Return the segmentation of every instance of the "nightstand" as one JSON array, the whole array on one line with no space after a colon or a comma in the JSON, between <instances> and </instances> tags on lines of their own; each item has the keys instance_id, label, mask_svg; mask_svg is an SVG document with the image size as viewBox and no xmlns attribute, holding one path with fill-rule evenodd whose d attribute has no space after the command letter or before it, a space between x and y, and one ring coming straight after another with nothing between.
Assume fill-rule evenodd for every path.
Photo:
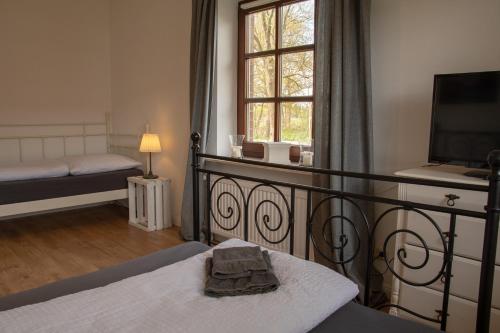
<instances>
[{"instance_id":1,"label":"nightstand","mask_svg":"<svg viewBox=\"0 0 500 333\"><path fill-rule=\"evenodd\" d=\"M145 179L141 176L136 177L128 177L129 211L129 224L146 231L151 231L164 229L172 226L170 203L170 188L171 180L160 177L156 179Z\"/></svg>"}]
</instances>

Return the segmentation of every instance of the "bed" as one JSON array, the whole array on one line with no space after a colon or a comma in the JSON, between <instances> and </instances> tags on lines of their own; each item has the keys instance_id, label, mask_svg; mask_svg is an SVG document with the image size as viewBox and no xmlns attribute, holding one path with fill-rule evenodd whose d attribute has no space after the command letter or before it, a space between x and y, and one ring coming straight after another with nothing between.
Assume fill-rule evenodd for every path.
<instances>
[{"instance_id":1,"label":"bed","mask_svg":"<svg viewBox=\"0 0 500 333\"><path fill-rule=\"evenodd\" d=\"M172 248L163 250L154 253L125 263L120 265L100 270L96 272L52 283L39 288L7 296L0 299L0 312L31 304L42 302L67 295L91 289L105 286L114 282L152 271L171 264L181 261L208 250L208 246L199 242L189 242ZM395 332L418 333L433 333L438 331L414 322L403 320L379 311L374 310L353 302L349 302L309 332L314 333L332 332L345 333L356 333L369 332L378 333Z\"/></svg>"},{"instance_id":2,"label":"bed","mask_svg":"<svg viewBox=\"0 0 500 333\"><path fill-rule=\"evenodd\" d=\"M300 170L306 172L415 184L473 189L468 185L401 177L374 175L277 165L254 161L240 160L199 153L199 136L195 132L192 136L193 200L193 226L195 241L139 258L118 266L55 283L0 299L0 323L7 318L14 324L32 320L29 314L40 316L45 326L49 324L43 316L52 314L53 321L65 319L68 326L72 323L66 318L58 318L58 314L65 310L65 303L76 308L74 315L82 315L88 326L97 332L103 323L98 313L102 311L111 316L116 315L129 303L137 303L137 313L128 307L131 323L149 325L172 325L172 331L179 331L194 324L211 332L214 324L242 320L246 325L242 332L250 332L248 323L254 321L262 327L262 318L249 316L242 313L234 319L234 307L245 307L246 303L253 304L253 309L258 308L260 303L245 297L254 296L224 297L217 301L208 300L202 291L204 258L210 255L212 241L211 222L206 225L207 245L200 243L201 215L213 217L221 202L226 216L237 214L239 227L247 231L250 223L257 223L258 216L248 203L252 193L241 193L244 204L239 206L237 198L230 204L221 201L221 195L214 197L214 183L221 179L242 180L256 183L255 188L265 186L275 189L288 208L288 213L293 212L297 190L306 191L308 205L306 249L306 259L310 259L309 254L321 250L318 246L319 241L311 232L317 206L313 206L312 193L318 192L327 196L319 202L334 198L345 200L365 200L392 205L392 209L407 211L433 210L450 214L450 230L453 231L456 216L471 216L485 219L485 235L476 332L488 332L497 235L500 207L500 151L493 152L489 159L492 170L489 188L473 187L478 191L489 191L488 203L485 214L448 207L431 205L290 183L239 175L201 167L200 158L228 160L234 163L263 165L270 168ZM429 326L396 317L368 307L370 284L366 278L362 302L352 296L349 301L330 312L307 331L312 332L438 332ZM445 249L443 264L439 273L445 284L442 313L447 313L453 251L453 232L447 235L446 242L440 231ZM307 314L293 313L297 322L316 312L325 311L319 296L322 292L331 296L331 281L323 280L324 284L320 283L312 284L310 299L306 298ZM281 254L293 258L305 267L307 262L339 276L340 274L321 265L294 257L293 214L280 213L281 221L288 231L281 240L289 245L289 253ZM260 311L276 313L276 307L288 309L265 324L272 325L290 320L289 309L304 307L304 303L297 305L292 297L289 302L281 300L273 303L272 308L263 301ZM145 276L150 276L163 283L161 289L155 289L153 284L142 284L143 295L136 294L135 289ZM420 318L439 325L442 330L446 330L446 314L435 318ZM373 256L373 243L367 245L368 256L366 277L370 276ZM205 322L204 311L211 311L217 306L220 314ZM193 311L191 306L198 310L181 319L168 314ZM388 302L379 308L397 308L402 311L412 311ZM290 280L294 283L304 283L302 274L292 275ZM364 231L373 234L385 214L381 214L373 228ZM350 258L341 257L340 270L348 276L344 266ZM267 294L267 302L289 282L282 280L282 286L275 292ZM195 274L191 274L184 268L197 262ZM147 304L146 300L160 297L160 303ZM11 317L3 315L17 312L25 317ZM195 280L189 289L176 289ZM264 222L271 232L268 212ZM179 303L182 307L173 309L170 303ZM244 241L250 240L247 232L243 232ZM265 198L261 201L273 204L273 200ZM394 278L401 278L397 271L393 271ZM87 314L95 305L96 309L92 315ZM396 230L395 232L413 232L408 230ZM341 246L331 251L343 251ZM387 251L385 261L391 261ZM401 249L396 249L397 255L401 255ZM187 332L204 331L186 329ZM283 194L285 189L289 189L288 195ZM234 197L227 192L223 192L226 196ZM291 332L304 332L299 329ZM154 312L157 317L150 317Z\"/></svg>"},{"instance_id":3,"label":"bed","mask_svg":"<svg viewBox=\"0 0 500 333\"><path fill-rule=\"evenodd\" d=\"M110 168L108 162L108 168L89 170L89 163L81 158L95 158L104 155L111 154L131 160L140 158L137 152L138 135L129 135L111 134L110 116L106 114L104 123L40 124L25 125L17 124L0 125L0 219L17 215L119 200L128 198L127 177L136 176L143 174L138 168L143 164L136 162L127 167ZM78 161L86 170L74 168ZM72 165L76 172L70 169Z\"/></svg>"}]
</instances>

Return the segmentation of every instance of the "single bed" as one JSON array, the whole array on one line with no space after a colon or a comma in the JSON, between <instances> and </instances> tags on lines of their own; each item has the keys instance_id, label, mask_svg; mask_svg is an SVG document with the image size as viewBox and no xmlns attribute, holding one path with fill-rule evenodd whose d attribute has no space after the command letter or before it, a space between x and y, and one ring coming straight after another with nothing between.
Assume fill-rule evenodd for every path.
<instances>
[{"instance_id":1,"label":"single bed","mask_svg":"<svg viewBox=\"0 0 500 333\"><path fill-rule=\"evenodd\" d=\"M102 123L42 124L0 124L0 218L12 217L17 215L126 199L128 195L127 184L127 177L142 175L138 168L142 163L137 162L129 167L109 168L109 160L107 167L102 170L98 168L94 171L87 169L95 164L95 156L111 154L132 160L138 160L138 136L114 134L110 132L111 124L109 114L105 114L106 121ZM70 163L83 162L76 172L72 172ZM82 157L94 158L94 162L82 161Z\"/></svg>"},{"instance_id":2,"label":"single bed","mask_svg":"<svg viewBox=\"0 0 500 333\"><path fill-rule=\"evenodd\" d=\"M120 265L100 270L96 272L56 282L34 289L0 298L0 311L4 311L27 305L46 301L58 297L100 287L140 274L153 271L162 267L173 264L208 250L208 246L198 242L189 242L172 248L159 251L154 253L125 263ZM315 333L337 332L342 333L362 333L366 332L381 333L394 332L417 333L433 333L438 331L426 326L413 322L400 319L355 303L350 302L330 316L310 332Z\"/></svg>"}]
</instances>

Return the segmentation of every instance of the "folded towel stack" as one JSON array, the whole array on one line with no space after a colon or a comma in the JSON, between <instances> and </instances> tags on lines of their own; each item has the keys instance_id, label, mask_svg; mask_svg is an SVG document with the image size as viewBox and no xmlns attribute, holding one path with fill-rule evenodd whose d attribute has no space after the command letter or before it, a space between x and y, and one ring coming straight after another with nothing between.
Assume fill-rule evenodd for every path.
<instances>
[{"instance_id":1,"label":"folded towel stack","mask_svg":"<svg viewBox=\"0 0 500 333\"><path fill-rule=\"evenodd\" d=\"M205 289L205 295L214 297L234 296L264 293L276 290L279 286L279 282L273 271L269 254L267 251L261 251L260 247L232 247L234 248L214 249L212 257L206 259L206 273L207 277Z\"/></svg>"}]
</instances>

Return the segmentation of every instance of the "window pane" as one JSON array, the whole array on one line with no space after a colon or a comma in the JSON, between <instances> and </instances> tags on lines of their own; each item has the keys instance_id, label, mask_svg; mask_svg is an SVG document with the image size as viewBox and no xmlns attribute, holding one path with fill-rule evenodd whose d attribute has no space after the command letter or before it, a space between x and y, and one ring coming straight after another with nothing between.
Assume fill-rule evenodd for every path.
<instances>
[{"instance_id":1,"label":"window pane","mask_svg":"<svg viewBox=\"0 0 500 333\"><path fill-rule=\"evenodd\" d=\"M281 81L282 79L281 95L286 97L293 96L313 96L313 51L307 51L303 52L282 54L281 61Z\"/></svg>"},{"instance_id":2,"label":"window pane","mask_svg":"<svg viewBox=\"0 0 500 333\"><path fill-rule=\"evenodd\" d=\"M250 103L247 107L247 141L259 141L263 142L274 141L274 103Z\"/></svg>"},{"instance_id":3,"label":"window pane","mask_svg":"<svg viewBox=\"0 0 500 333\"><path fill-rule=\"evenodd\" d=\"M246 53L252 53L275 49L276 17L276 11L274 8L247 15L246 18Z\"/></svg>"},{"instance_id":4,"label":"window pane","mask_svg":"<svg viewBox=\"0 0 500 333\"><path fill-rule=\"evenodd\" d=\"M247 97L275 97L275 60L274 56L264 57L254 58L247 60L247 71L248 75L247 88Z\"/></svg>"},{"instance_id":5,"label":"window pane","mask_svg":"<svg viewBox=\"0 0 500 333\"><path fill-rule=\"evenodd\" d=\"M288 5L282 7L281 12L281 29L282 33L281 42L281 47L290 47L310 44L314 44L314 1L310 0L308 1L300 2Z\"/></svg>"},{"instance_id":6,"label":"window pane","mask_svg":"<svg viewBox=\"0 0 500 333\"><path fill-rule=\"evenodd\" d=\"M299 144L310 145L312 137L312 102L287 102L281 104L281 141Z\"/></svg>"}]
</instances>

